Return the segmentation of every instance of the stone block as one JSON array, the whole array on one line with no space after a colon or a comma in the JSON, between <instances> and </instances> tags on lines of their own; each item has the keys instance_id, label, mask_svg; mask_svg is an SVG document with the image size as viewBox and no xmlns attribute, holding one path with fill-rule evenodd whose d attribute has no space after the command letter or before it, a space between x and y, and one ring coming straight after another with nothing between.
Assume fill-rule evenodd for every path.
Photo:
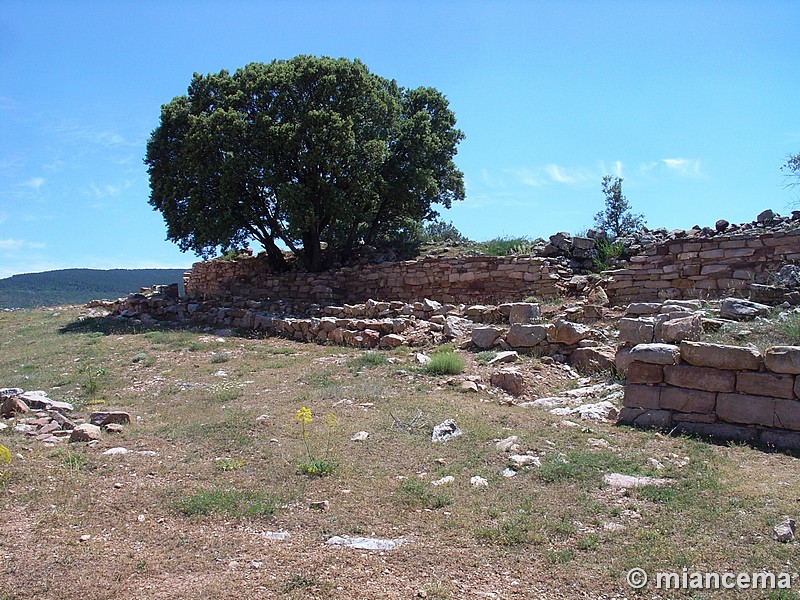
<instances>
[{"instance_id":1,"label":"stone block","mask_svg":"<svg viewBox=\"0 0 800 600\"><path fill-rule=\"evenodd\" d=\"M676 412L672 415L674 422L681 422L704 423L708 424L717 422L717 417L715 413L680 413Z\"/></svg>"},{"instance_id":2,"label":"stone block","mask_svg":"<svg viewBox=\"0 0 800 600\"><path fill-rule=\"evenodd\" d=\"M513 348L518 348L533 347L543 342L547 339L549 331L553 329L553 325L549 324L532 324L528 325L522 324L515 324L510 327L505 341Z\"/></svg>"},{"instance_id":3,"label":"stone block","mask_svg":"<svg viewBox=\"0 0 800 600\"><path fill-rule=\"evenodd\" d=\"M575 345L581 340L589 338L591 334L591 329L583 325L562 319L558 319L555 323L553 327L547 331L547 340L551 343L558 343L568 345Z\"/></svg>"},{"instance_id":4,"label":"stone block","mask_svg":"<svg viewBox=\"0 0 800 600\"><path fill-rule=\"evenodd\" d=\"M539 303L531 303L523 302L521 303L511 303L509 311L509 324L530 324L541 316L541 311Z\"/></svg>"},{"instance_id":5,"label":"stone block","mask_svg":"<svg viewBox=\"0 0 800 600\"><path fill-rule=\"evenodd\" d=\"M795 400L775 399L774 427L796 431L800 431L800 401Z\"/></svg>"},{"instance_id":6,"label":"stone block","mask_svg":"<svg viewBox=\"0 0 800 600\"><path fill-rule=\"evenodd\" d=\"M755 428L744 426L718 422L709 424L705 423L691 422L682 421L684 422L675 422L673 429L674 433L678 434L691 435L723 441L731 441L746 444L753 444L757 442L759 433Z\"/></svg>"},{"instance_id":7,"label":"stone block","mask_svg":"<svg viewBox=\"0 0 800 600\"><path fill-rule=\"evenodd\" d=\"M800 347L790 346L775 346L766 350L764 358L766 368L774 373L795 374L800 374Z\"/></svg>"},{"instance_id":8,"label":"stone block","mask_svg":"<svg viewBox=\"0 0 800 600\"><path fill-rule=\"evenodd\" d=\"M776 399L759 396L728 393L718 393L717 398L716 412L719 419L731 423L735 423L759 425L774 427Z\"/></svg>"},{"instance_id":9,"label":"stone block","mask_svg":"<svg viewBox=\"0 0 800 600\"><path fill-rule=\"evenodd\" d=\"M578 348L569 356L569 362L575 369L581 373L594 373L602 371L612 371L614 368L614 363L615 353L613 348L604 346L598 347L588 347Z\"/></svg>"},{"instance_id":10,"label":"stone block","mask_svg":"<svg viewBox=\"0 0 800 600\"><path fill-rule=\"evenodd\" d=\"M485 349L491 348L502 333L502 329L490 326L481 326L477 327L473 327L471 335L472 341L478 348Z\"/></svg>"},{"instance_id":11,"label":"stone block","mask_svg":"<svg viewBox=\"0 0 800 600\"><path fill-rule=\"evenodd\" d=\"M707 391L676 387L664 387L661 392L659 402L659 408L674 410L685 413L710 413L714 412L716 403L716 393Z\"/></svg>"},{"instance_id":12,"label":"stone block","mask_svg":"<svg viewBox=\"0 0 800 600\"><path fill-rule=\"evenodd\" d=\"M634 345L645 343L652 343L655 329L654 319L650 317L642 318L621 318L618 323L620 340L627 343Z\"/></svg>"},{"instance_id":13,"label":"stone block","mask_svg":"<svg viewBox=\"0 0 800 600\"><path fill-rule=\"evenodd\" d=\"M751 348L700 342L684 341L680 345L680 355L682 360L696 366L703 366L729 370L748 370L759 371L762 363L762 357L758 351Z\"/></svg>"},{"instance_id":14,"label":"stone block","mask_svg":"<svg viewBox=\"0 0 800 600\"><path fill-rule=\"evenodd\" d=\"M762 430L759 439L760 444L780 450L788 450L795 451L800 450L800 432L781 430L771 430Z\"/></svg>"},{"instance_id":15,"label":"stone block","mask_svg":"<svg viewBox=\"0 0 800 600\"><path fill-rule=\"evenodd\" d=\"M736 384L736 372L705 367L699 367L687 365L664 366L664 381L669 385L712 392L734 392Z\"/></svg>"},{"instance_id":16,"label":"stone block","mask_svg":"<svg viewBox=\"0 0 800 600\"><path fill-rule=\"evenodd\" d=\"M521 395L525 387L524 377L519 371L511 369L504 369L494 372L491 376L491 384L502 389L507 392L516 396Z\"/></svg>"},{"instance_id":17,"label":"stone block","mask_svg":"<svg viewBox=\"0 0 800 600\"><path fill-rule=\"evenodd\" d=\"M762 396L767 396L777 398L790 399L794 399L794 390L795 378L790 375L765 372L759 372L741 371L736 376L736 391L741 393Z\"/></svg>"},{"instance_id":18,"label":"stone block","mask_svg":"<svg viewBox=\"0 0 800 600\"><path fill-rule=\"evenodd\" d=\"M625 388L623 400L623 406L629 408L635 408L656 409L660 408L660 395L663 389L663 387L647 385L628 384Z\"/></svg>"},{"instance_id":19,"label":"stone block","mask_svg":"<svg viewBox=\"0 0 800 600\"><path fill-rule=\"evenodd\" d=\"M672 424L671 411L666 410L635 408L624 408L620 411L617 423L622 424L631 425L642 428L647 428L668 429Z\"/></svg>"},{"instance_id":20,"label":"stone block","mask_svg":"<svg viewBox=\"0 0 800 600\"><path fill-rule=\"evenodd\" d=\"M629 304L626 310L626 314L631 315L648 315L657 313L661 306L661 304L657 302L647 302L645 303L639 302Z\"/></svg>"},{"instance_id":21,"label":"stone block","mask_svg":"<svg viewBox=\"0 0 800 600\"><path fill-rule=\"evenodd\" d=\"M655 341L665 343L677 343L684 340L688 340L695 341L700 339L702 332L702 316L698 313L674 318L659 318L655 328ZM664 315L664 317L668 317L671 315Z\"/></svg>"},{"instance_id":22,"label":"stone block","mask_svg":"<svg viewBox=\"0 0 800 600\"><path fill-rule=\"evenodd\" d=\"M646 363L666 365L672 365L680 362L680 353L678 347L673 345L657 343L649 343L647 344L638 344L632 348L630 353L634 360Z\"/></svg>"},{"instance_id":23,"label":"stone block","mask_svg":"<svg viewBox=\"0 0 800 600\"><path fill-rule=\"evenodd\" d=\"M663 382L663 371L664 367L661 365L644 363L636 361L631 363L627 370L626 375L627 384L657 384Z\"/></svg>"}]
</instances>

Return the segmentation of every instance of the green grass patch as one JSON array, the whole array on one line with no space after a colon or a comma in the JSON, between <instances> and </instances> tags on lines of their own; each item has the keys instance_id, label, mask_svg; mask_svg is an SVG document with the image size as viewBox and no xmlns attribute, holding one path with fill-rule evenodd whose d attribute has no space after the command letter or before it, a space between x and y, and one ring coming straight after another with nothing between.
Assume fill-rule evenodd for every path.
<instances>
[{"instance_id":1,"label":"green grass patch","mask_svg":"<svg viewBox=\"0 0 800 600\"><path fill-rule=\"evenodd\" d=\"M497 352L493 351L481 351L475 356L476 362L480 365L486 365L497 356Z\"/></svg>"},{"instance_id":2,"label":"green grass patch","mask_svg":"<svg viewBox=\"0 0 800 600\"><path fill-rule=\"evenodd\" d=\"M397 491L398 497L401 503L405 506L432 509L439 509L451 505L453 501L451 497L443 494L432 492L426 482L420 481L408 481L403 483Z\"/></svg>"},{"instance_id":3,"label":"green grass patch","mask_svg":"<svg viewBox=\"0 0 800 600\"><path fill-rule=\"evenodd\" d=\"M461 374L465 367L465 359L460 355L451 350L442 350L438 349L430 355L430 362L423 366L423 371L428 374L437 376Z\"/></svg>"},{"instance_id":4,"label":"green grass patch","mask_svg":"<svg viewBox=\"0 0 800 600\"><path fill-rule=\"evenodd\" d=\"M189 517L197 517L213 515L222 515L233 518L271 517L275 513L277 506L276 499L266 494L256 491L225 490L211 489L196 492L190 496L175 502L175 508L183 515Z\"/></svg>"},{"instance_id":5,"label":"green grass patch","mask_svg":"<svg viewBox=\"0 0 800 600\"><path fill-rule=\"evenodd\" d=\"M348 360L347 365L349 368L356 370L363 368L373 368L387 364L387 358L384 354L373 352L367 352Z\"/></svg>"},{"instance_id":6,"label":"green grass patch","mask_svg":"<svg viewBox=\"0 0 800 600\"><path fill-rule=\"evenodd\" d=\"M335 470L339 463L326 458L312 458L307 461L298 465L298 470L301 474L320 477L330 475Z\"/></svg>"}]
</instances>

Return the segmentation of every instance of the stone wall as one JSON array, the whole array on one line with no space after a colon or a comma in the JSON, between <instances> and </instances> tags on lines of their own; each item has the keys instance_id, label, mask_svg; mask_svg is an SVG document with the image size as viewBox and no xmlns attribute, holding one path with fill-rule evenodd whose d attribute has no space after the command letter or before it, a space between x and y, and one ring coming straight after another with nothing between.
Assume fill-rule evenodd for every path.
<instances>
[{"instance_id":1,"label":"stone wall","mask_svg":"<svg viewBox=\"0 0 800 600\"><path fill-rule=\"evenodd\" d=\"M627 424L668 430L784 449L800 450L800 347L777 346L766 350L763 356L756 349L698 342L682 341L679 346L664 344L639 344L627 354L626 360L631 360L627 370L627 383L619 422Z\"/></svg>"},{"instance_id":2,"label":"stone wall","mask_svg":"<svg viewBox=\"0 0 800 600\"><path fill-rule=\"evenodd\" d=\"M271 274L264 255L230 261L218 260L195 263L185 281L186 293L192 299L222 299L236 297L262 300L273 299L324 304L357 303L372 299L379 301L411 301L427 298L441 302L478 303L495 303L520 300L526 297L551 298L564 293L565 283L573 273L548 259L537 257L482 257L428 258L410 261L353 266L320 273L292 272L281 274Z\"/></svg>"},{"instance_id":3,"label":"stone wall","mask_svg":"<svg viewBox=\"0 0 800 600\"><path fill-rule=\"evenodd\" d=\"M746 295L751 283L763 284L785 264L800 261L800 229L760 234L719 235L709 238L690 238L672 241L644 249L642 253L631 258L628 268L611 272L611 279L605 288L613 305L662 299L718 298L727 295Z\"/></svg>"}]
</instances>

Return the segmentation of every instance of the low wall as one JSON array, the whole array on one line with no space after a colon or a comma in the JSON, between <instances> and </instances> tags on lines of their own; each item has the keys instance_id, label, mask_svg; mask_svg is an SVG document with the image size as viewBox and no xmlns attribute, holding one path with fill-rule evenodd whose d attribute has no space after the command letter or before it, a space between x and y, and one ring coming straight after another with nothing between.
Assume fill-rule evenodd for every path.
<instances>
[{"instance_id":1,"label":"low wall","mask_svg":"<svg viewBox=\"0 0 800 600\"><path fill-rule=\"evenodd\" d=\"M633 360L626 371L627 383L619 423L649 427L783 449L800 450L800 347L777 346L769 349L762 356L756 349L685 341L678 346L663 344L640 344L631 350L628 358Z\"/></svg>"},{"instance_id":2,"label":"low wall","mask_svg":"<svg viewBox=\"0 0 800 600\"><path fill-rule=\"evenodd\" d=\"M763 284L786 263L800 261L800 229L760 234L719 235L711 238L677 240L645 249L642 254L632 257L628 268L612 272L605 289L613 305L662 299L718 298L727 295L740 295L753 283Z\"/></svg>"},{"instance_id":3,"label":"low wall","mask_svg":"<svg viewBox=\"0 0 800 600\"><path fill-rule=\"evenodd\" d=\"M264 255L230 261L218 260L195 263L185 282L187 296L194 299L222 299L236 297L263 300L271 299L326 304L366 302L369 298L380 301L411 301L427 298L441 302L473 303L497 303L520 300L526 297L551 298L564 293L566 282L572 274L569 270L556 266L552 260L536 257L481 257L427 258L419 260L354 266L319 273L293 272L278 274L271 273Z\"/></svg>"}]
</instances>

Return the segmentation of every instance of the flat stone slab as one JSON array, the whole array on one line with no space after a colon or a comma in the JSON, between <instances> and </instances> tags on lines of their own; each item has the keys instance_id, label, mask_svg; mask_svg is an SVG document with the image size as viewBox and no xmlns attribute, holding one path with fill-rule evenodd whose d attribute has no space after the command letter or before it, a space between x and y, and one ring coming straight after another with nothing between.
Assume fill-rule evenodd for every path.
<instances>
[{"instance_id":1,"label":"flat stone slab","mask_svg":"<svg viewBox=\"0 0 800 600\"><path fill-rule=\"evenodd\" d=\"M633 347L630 352L630 356L633 360L651 364L672 365L677 364L680 360L681 355L678 347L674 345L661 343L643 343Z\"/></svg>"},{"instance_id":2,"label":"flat stone slab","mask_svg":"<svg viewBox=\"0 0 800 600\"><path fill-rule=\"evenodd\" d=\"M604 482L611 487L618 489L628 489L646 486L664 486L670 484L670 480L659 478L632 476L616 473L613 473L604 475Z\"/></svg>"},{"instance_id":3,"label":"flat stone slab","mask_svg":"<svg viewBox=\"0 0 800 600\"><path fill-rule=\"evenodd\" d=\"M333 536L326 541L326 545L337 545L351 548L371 550L394 550L400 545L407 541L403 539L388 539L341 536Z\"/></svg>"}]
</instances>

